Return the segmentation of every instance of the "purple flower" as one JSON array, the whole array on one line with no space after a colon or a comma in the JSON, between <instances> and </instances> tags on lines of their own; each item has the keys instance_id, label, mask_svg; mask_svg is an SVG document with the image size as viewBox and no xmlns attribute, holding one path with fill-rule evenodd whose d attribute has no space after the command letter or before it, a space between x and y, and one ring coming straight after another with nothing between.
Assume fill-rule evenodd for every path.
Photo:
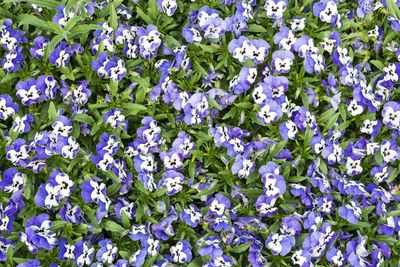
<instances>
[{"instance_id":1,"label":"purple flower","mask_svg":"<svg viewBox=\"0 0 400 267\"><path fill-rule=\"evenodd\" d=\"M140 27L137 31L140 54L143 58L147 60L156 56L157 54L158 49L161 44L161 40L160 35L161 35L156 26L152 25L148 25L146 29L142 27Z\"/></svg>"},{"instance_id":2,"label":"purple flower","mask_svg":"<svg viewBox=\"0 0 400 267\"><path fill-rule=\"evenodd\" d=\"M170 250L172 261L178 263L183 263L190 262L192 259L192 254L191 250L192 248L189 242L182 240L184 241L178 241L175 246L170 247Z\"/></svg>"},{"instance_id":3,"label":"purple flower","mask_svg":"<svg viewBox=\"0 0 400 267\"><path fill-rule=\"evenodd\" d=\"M58 68L62 67L63 68L67 67L68 64L70 60L75 54L84 52L83 51L83 49L80 44L70 45L68 45L68 43L64 41L61 41L57 46L50 54L49 59L50 63L54 65Z\"/></svg>"},{"instance_id":4,"label":"purple flower","mask_svg":"<svg viewBox=\"0 0 400 267\"><path fill-rule=\"evenodd\" d=\"M288 4L286 0L267 0L265 3L264 8L266 9L267 15L269 18L276 19L280 19L283 17L283 13L286 9Z\"/></svg>"},{"instance_id":5,"label":"purple flower","mask_svg":"<svg viewBox=\"0 0 400 267\"><path fill-rule=\"evenodd\" d=\"M381 145L380 151L382 155L384 162L388 163L396 160L400 157L400 153L397 146L396 141L397 140L392 139L390 140L384 140Z\"/></svg>"},{"instance_id":6,"label":"purple flower","mask_svg":"<svg viewBox=\"0 0 400 267\"><path fill-rule=\"evenodd\" d=\"M118 247L114 246L111 240L107 239L106 239L99 241L100 248L97 252L96 256L97 260L104 263L109 264L113 263L114 260L117 255L118 249Z\"/></svg>"},{"instance_id":7,"label":"purple flower","mask_svg":"<svg viewBox=\"0 0 400 267\"><path fill-rule=\"evenodd\" d=\"M390 128L400 130L400 103L391 101L386 103L383 107L382 111L383 123Z\"/></svg>"},{"instance_id":8,"label":"purple flower","mask_svg":"<svg viewBox=\"0 0 400 267\"><path fill-rule=\"evenodd\" d=\"M350 200L350 203L343 206L339 207L338 212L340 217L346 220L352 224L357 224L362 212L362 209L356 200Z\"/></svg>"},{"instance_id":9,"label":"purple flower","mask_svg":"<svg viewBox=\"0 0 400 267\"><path fill-rule=\"evenodd\" d=\"M172 16L177 8L177 5L176 0L158 0L158 7L169 16Z\"/></svg>"},{"instance_id":10,"label":"purple flower","mask_svg":"<svg viewBox=\"0 0 400 267\"><path fill-rule=\"evenodd\" d=\"M15 247L15 244L11 241L6 238L2 237L0 237L0 262L2 262L6 261L6 257L9 247Z\"/></svg>"},{"instance_id":11,"label":"purple flower","mask_svg":"<svg viewBox=\"0 0 400 267\"><path fill-rule=\"evenodd\" d=\"M125 76L127 71L125 67L125 63L124 60L123 60L118 57L112 57L108 56L107 52L103 52L98 54L98 60L93 60L91 64L92 71L96 71L99 77L103 77L107 79L111 79L116 82L120 81Z\"/></svg>"},{"instance_id":12,"label":"purple flower","mask_svg":"<svg viewBox=\"0 0 400 267\"><path fill-rule=\"evenodd\" d=\"M75 158L78 153L80 149L80 145L79 144L73 136L69 136L71 137L61 137L58 141L56 146L56 150L58 154L63 156L64 158L73 159Z\"/></svg>"},{"instance_id":13,"label":"purple flower","mask_svg":"<svg viewBox=\"0 0 400 267\"><path fill-rule=\"evenodd\" d=\"M27 240L31 245L37 248L43 248L47 250L52 250L58 243L58 239L57 241L56 235L51 229L53 224L50 220L49 216L46 214L39 214L41 215L31 217L26 223L25 228L25 232Z\"/></svg>"},{"instance_id":14,"label":"purple flower","mask_svg":"<svg viewBox=\"0 0 400 267\"><path fill-rule=\"evenodd\" d=\"M73 90L71 97L74 103L75 103L82 106L86 104L88 100L91 95L91 92L89 88L88 89L89 83L85 80L80 80L82 81L78 81L78 86L77 88Z\"/></svg>"},{"instance_id":15,"label":"purple flower","mask_svg":"<svg viewBox=\"0 0 400 267\"><path fill-rule=\"evenodd\" d=\"M291 249L295 244L295 238L292 236L285 235L281 235L277 233L273 233L267 239L265 244L268 249L270 249L273 255L278 255L284 256L288 254L291 250Z\"/></svg>"},{"instance_id":16,"label":"purple flower","mask_svg":"<svg viewBox=\"0 0 400 267\"><path fill-rule=\"evenodd\" d=\"M296 135L298 131L298 129L296 125L292 120L287 120L289 121L284 122L280 125L279 130L283 138L283 139L288 140L290 139L294 140Z\"/></svg>"},{"instance_id":17,"label":"purple flower","mask_svg":"<svg viewBox=\"0 0 400 267\"><path fill-rule=\"evenodd\" d=\"M161 152L160 155L161 160L163 161L165 170L172 170L177 171L183 168L183 161L184 157L183 152L181 149L177 148L172 148L167 152Z\"/></svg>"},{"instance_id":18,"label":"purple flower","mask_svg":"<svg viewBox=\"0 0 400 267\"><path fill-rule=\"evenodd\" d=\"M345 257L340 249L338 249L333 246L331 246L331 247L326 254L326 257L329 262L334 265L339 267L343 267L344 266L346 261Z\"/></svg>"},{"instance_id":19,"label":"purple flower","mask_svg":"<svg viewBox=\"0 0 400 267\"><path fill-rule=\"evenodd\" d=\"M24 166L28 163L29 153L29 148L27 144L26 146L26 141L23 139L17 138L11 146L7 146L6 149L6 155L7 159L11 161L14 165L19 165Z\"/></svg>"},{"instance_id":20,"label":"purple flower","mask_svg":"<svg viewBox=\"0 0 400 267\"><path fill-rule=\"evenodd\" d=\"M18 113L19 108L18 104L14 102L10 96L11 95L5 94L1 94L0 97L0 119L5 120L9 117L14 116L17 111Z\"/></svg>"},{"instance_id":21,"label":"purple flower","mask_svg":"<svg viewBox=\"0 0 400 267\"><path fill-rule=\"evenodd\" d=\"M281 73L288 73L293 63L294 57L293 53L289 51L279 50L275 51L272 55L272 64L275 71L280 74Z\"/></svg>"},{"instance_id":22,"label":"purple flower","mask_svg":"<svg viewBox=\"0 0 400 267\"><path fill-rule=\"evenodd\" d=\"M230 200L221 194L216 194L214 198L210 199L207 203L207 204L209 207L209 213L218 216L220 216L224 215L225 211L230 208L231 204Z\"/></svg>"},{"instance_id":23,"label":"purple flower","mask_svg":"<svg viewBox=\"0 0 400 267\"><path fill-rule=\"evenodd\" d=\"M337 2L336 0L322 0L319 2L314 4L313 9L313 15L320 18L323 22L331 23L335 23L338 15Z\"/></svg>"},{"instance_id":24,"label":"purple flower","mask_svg":"<svg viewBox=\"0 0 400 267\"><path fill-rule=\"evenodd\" d=\"M0 187L3 192L8 193L14 193L22 189L24 185L26 182L27 178L25 174L20 172L15 168L10 168L4 171L2 180L0 182Z\"/></svg>"},{"instance_id":25,"label":"purple flower","mask_svg":"<svg viewBox=\"0 0 400 267\"><path fill-rule=\"evenodd\" d=\"M304 69L309 73L314 73L314 72L318 75L323 71L324 71L326 67L325 62L323 55L316 53L306 53L306 55L304 61Z\"/></svg>"},{"instance_id":26,"label":"purple flower","mask_svg":"<svg viewBox=\"0 0 400 267\"><path fill-rule=\"evenodd\" d=\"M45 206L46 208L51 209L52 207L56 207L59 205L60 199L60 195L58 190L49 183L47 184L41 184L36 194L34 199L37 206L41 207Z\"/></svg>"},{"instance_id":27,"label":"purple flower","mask_svg":"<svg viewBox=\"0 0 400 267\"><path fill-rule=\"evenodd\" d=\"M297 38L294 36L294 32L292 31L288 28L284 26L282 26L281 28L280 26L279 32L275 34L274 39L274 43L280 46L278 47L283 50L288 50L288 51L292 50L293 46L296 42Z\"/></svg>"},{"instance_id":28,"label":"purple flower","mask_svg":"<svg viewBox=\"0 0 400 267\"><path fill-rule=\"evenodd\" d=\"M282 115L282 111L280 106L273 100L268 100L261 106L260 110L257 114L257 116L260 120L262 122L267 125L273 122L277 122Z\"/></svg>"},{"instance_id":29,"label":"purple flower","mask_svg":"<svg viewBox=\"0 0 400 267\"><path fill-rule=\"evenodd\" d=\"M89 180L87 180L83 183L82 188L81 195L84 201L87 203L93 202L98 203L102 203L106 204L108 201L106 194L106 185L103 183L99 183L93 179Z\"/></svg>"},{"instance_id":30,"label":"purple flower","mask_svg":"<svg viewBox=\"0 0 400 267\"><path fill-rule=\"evenodd\" d=\"M81 267L87 265L91 263L95 253L95 250L88 241L80 240L75 244L74 255L75 255L74 262L77 266Z\"/></svg>"},{"instance_id":31,"label":"purple flower","mask_svg":"<svg viewBox=\"0 0 400 267\"><path fill-rule=\"evenodd\" d=\"M235 159L235 162L232 167L232 174L238 174L239 179L240 178L244 178L250 176L250 174L254 171L255 167L255 164L251 158L240 156L242 155L237 155Z\"/></svg>"},{"instance_id":32,"label":"purple flower","mask_svg":"<svg viewBox=\"0 0 400 267\"><path fill-rule=\"evenodd\" d=\"M202 214L198 207L192 204L190 204L187 209L186 207L180 214L181 220L185 221L187 224L193 228L197 227L197 226L201 221L202 218Z\"/></svg>"},{"instance_id":33,"label":"purple flower","mask_svg":"<svg viewBox=\"0 0 400 267\"><path fill-rule=\"evenodd\" d=\"M70 201L67 200L65 205L63 205L60 211L60 217L65 221L71 223L79 224L81 222L82 218L81 210L79 206L76 205L74 206L71 205Z\"/></svg>"},{"instance_id":34,"label":"purple flower","mask_svg":"<svg viewBox=\"0 0 400 267\"><path fill-rule=\"evenodd\" d=\"M49 40L46 38L42 36L37 36L33 41L33 45L35 45L31 48L30 49L30 54L34 57L38 59L40 59L43 57L46 46L49 44Z\"/></svg>"},{"instance_id":35,"label":"purple flower","mask_svg":"<svg viewBox=\"0 0 400 267\"><path fill-rule=\"evenodd\" d=\"M167 195L174 195L182 190L185 179L183 175L173 170L169 170L164 173L159 183L159 187L164 187L167 191Z\"/></svg>"},{"instance_id":36,"label":"purple flower","mask_svg":"<svg viewBox=\"0 0 400 267\"><path fill-rule=\"evenodd\" d=\"M202 38L199 31L197 30L193 27L188 26L184 26L182 29L182 35L188 43L192 44L196 42L201 42Z\"/></svg>"},{"instance_id":37,"label":"purple flower","mask_svg":"<svg viewBox=\"0 0 400 267\"><path fill-rule=\"evenodd\" d=\"M201 247L198 249L198 253L203 256L204 255L209 255L213 258L215 258L219 257L223 255L223 250L221 244L220 245L221 241L217 236L210 236L204 239L202 238L197 241L197 244Z\"/></svg>"},{"instance_id":38,"label":"purple flower","mask_svg":"<svg viewBox=\"0 0 400 267\"><path fill-rule=\"evenodd\" d=\"M25 81L21 81L17 83L16 88L17 92L16 95L20 98L23 105L26 106L37 103L40 101L42 96L41 91L37 86L36 84L36 80L31 78L28 78L26 82Z\"/></svg>"},{"instance_id":39,"label":"purple flower","mask_svg":"<svg viewBox=\"0 0 400 267\"><path fill-rule=\"evenodd\" d=\"M231 17L226 18L226 21L229 32L230 31L236 35L236 37L239 37L243 31L246 31L248 27L247 24L245 17L243 17L243 15L238 12L237 12Z\"/></svg>"},{"instance_id":40,"label":"purple flower","mask_svg":"<svg viewBox=\"0 0 400 267\"><path fill-rule=\"evenodd\" d=\"M8 51L6 52L4 57L2 61L1 60L2 68L7 72L12 72L17 73L19 68L24 66L24 58L22 54L22 47L18 47L16 50Z\"/></svg>"},{"instance_id":41,"label":"purple flower","mask_svg":"<svg viewBox=\"0 0 400 267\"><path fill-rule=\"evenodd\" d=\"M127 130L128 126L128 122L125 118L125 117L122 113L122 109L118 108L110 108L110 110L103 115L103 121L110 125L111 125L112 128L116 128L120 126L123 130Z\"/></svg>"},{"instance_id":42,"label":"purple flower","mask_svg":"<svg viewBox=\"0 0 400 267\"><path fill-rule=\"evenodd\" d=\"M57 8L58 13L54 16L52 20L53 22L58 24L63 27L65 27L69 20L77 15L74 13L72 8L68 8L68 9L63 5L58 5Z\"/></svg>"}]
</instances>

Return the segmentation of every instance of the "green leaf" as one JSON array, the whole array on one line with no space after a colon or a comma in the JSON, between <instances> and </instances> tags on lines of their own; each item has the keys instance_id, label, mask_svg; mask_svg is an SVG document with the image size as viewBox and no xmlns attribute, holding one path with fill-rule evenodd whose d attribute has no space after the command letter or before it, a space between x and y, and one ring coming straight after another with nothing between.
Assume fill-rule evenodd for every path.
<instances>
[{"instance_id":1,"label":"green leaf","mask_svg":"<svg viewBox=\"0 0 400 267\"><path fill-rule=\"evenodd\" d=\"M30 25L47 30L56 34L63 34L63 30L62 30L61 26L53 22L40 19L33 15L27 14L22 14L17 17L18 24L21 25Z\"/></svg>"},{"instance_id":2,"label":"green leaf","mask_svg":"<svg viewBox=\"0 0 400 267\"><path fill-rule=\"evenodd\" d=\"M71 30L80 20L81 20L83 19L79 16L76 16L68 20L68 22L65 27L64 30L67 31Z\"/></svg>"},{"instance_id":3,"label":"green leaf","mask_svg":"<svg viewBox=\"0 0 400 267\"><path fill-rule=\"evenodd\" d=\"M373 65L377 67L379 70L383 70L384 66L385 67L383 63L381 61L377 60L370 60L369 62Z\"/></svg>"},{"instance_id":4,"label":"green leaf","mask_svg":"<svg viewBox=\"0 0 400 267\"><path fill-rule=\"evenodd\" d=\"M393 0L386 0L386 1L388 8L389 14L394 17L398 19L400 19L400 12L399 7L395 4Z\"/></svg>"},{"instance_id":5,"label":"green leaf","mask_svg":"<svg viewBox=\"0 0 400 267\"><path fill-rule=\"evenodd\" d=\"M46 47L45 56L44 55L45 60L48 60L50 54L55 48L58 44L59 43L64 39L64 36L62 35L57 35L53 37L53 38L50 42Z\"/></svg>"},{"instance_id":6,"label":"green leaf","mask_svg":"<svg viewBox=\"0 0 400 267\"><path fill-rule=\"evenodd\" d=\"M113 232L119 233L123 233L125 230L122 226L117 223L113 221L107 220L106 222L105 220L103 224L102 222L103 227L107 230Z\"/></svg>"},{"instance_id":7,"label":"green leaf","mask_svg":"<svg viewBox=\"0 0 400 267\"><path fill-rule=\"evenodd\" d=\"M312 138L314 135L314 134L313 130L309 127L307 127L306 130L304 137L304 144L305 146L309 146L310 144L310 142Z\"/></svg>"},{"instance_id":8,"label":"green leaf","mask_svg":"<svg viewBox=\"0 0 400 267\"><path fill-rule=\"evenodd\" d=\"M292 183L298 183L308 179L308 177L304 176L293 176L289 178L289 181Z\"/></svg>"},{"instance_id":9,"label":"green leaf","mask_svg":"<svg viewBox=\"0 0 400 267\"><path fill-rule=\"evenodd\" d=\"M331 129L333 125L337 122L338 118L340 115L341 114L337 113L335 114L331 117L330 117L325 126L325 129Z\"/></svg>"},{"instance_id":10,"label":"green leaf","mask_svg":"<svg viewBox=\"0 0 400 267\"><path fill-rule=\"evenodd\" d=\"M390 183L394 181L398 176L400 172L400 170L398 169L394 169L391 173L387 181L387 183Z\"/></svg>"},{"instance_id":11,"label":"green leaf","mask_svg":"<svg viewBox=\"0 0 400 267\"><path fill-rule=\"evenodd\" d=\"M253 242L247 242L245 243L244 243L234 247L233 248L228 246L228 250L232 252L233 253L240 253L245 251L249 248L252 243Z\"/></svg>"},{"instance_id":12,"label":"green leaf","mask_svg":"<svg viewBox=\"0 0 400 267\"><path fill-rule=\"evenodd\" d=\"M118 17L116 12L115 7L113 3L111 3L110 7L110 11L109 22L110 26L115 30L113 31L116 31L118 27Z\"/></svg>"},{"instance_id":13,"label":"green leaf","mask_svg":"<svg viewBox=\"0 0 400 267\"><path fill-rule=\"evenodd\" d=\"M135 116L139 113L147 110L147 107L143 105L134 103L124 103L122 106L123 109L127 111L124 112L126 116L132 115L130 116Z\"/></svg>"},{"instance_id":14,"label":"green leaf","mask_svg":"<svg viewBox=\"0 0 400 267\"><path fill-rule=\"evenodd\" d=\"M56 108L54 103L52 102L50 102L48 110L48 116L49 120L51 123L55 121L58 116L58 113L57 108Z\"/></svg>"},{"instance_id":15,"label":"green leaf","mask_svg":"<svg viewBox=\"0 0 400 267\"><path fill-rule=\"evenodd\" d=\"M268 31L262 26L257 24L251 24L250 26L249 24L247 31L257 33L264 33Z\"/></svg>"},{"instance_id":16,"label":"green leaf","mask_svg":"<svg viewBox=\"0 0 400 267\"><path fill-rule=\"evenodd\" d=\"M203 75L206 76L208 76L208 72L199 64L198 60L193 60L195 61L190 61L192 62L195 69L197 71Z\"/></svg>"},{"instance_id":17,"label":"green leaf","mask_svg":"<svg viewBox=\"0 0 400 267\"><path fill-rule=\"evenodd\" d=\"M14 73L9 73L3 77L0 82L2 84L6 83L18 77L18 74Z\"/></svg>"},{"instance_id":18,"label":"green leaf","mask_svg":"<svg viewBox=\"0 0 400 267\"><path fill-rule=\"evenodd\" d=\"M7 249L6 258L7 266L12 266L13 264L12 265L13 261L13 257L14 251L12 246L10 244Z\"/></svg>"},{"instance_id":19,"label":"green leaf","mask_svg":"<svg viewBox=\"0 0 400 267\"><path fill-rule=\"evenodd\" d=\"M285 139L284 141L278 142L280 143L275 143L272 147L272 149L270 153L268 155L269 158L271 159L275 157L276 155L280 153L282 149L286 146L287 142Z\"/></svg>"},{"instance_id":20,"label":"green leaf","mask_svg":"<svg viewBox=\"0 0 400 267\"><path fill-rule=\"evenodd\" d=\"M87 124L92 125L95 123L94 119L90 116L86 114L76 114L73 118L74 121L82 122Z\"/></svg>"},{"instance_id":21,"label":"green leaf","mask_svg":"<svg viewBox=\"0 0 400 267\"><path fill-rule=\"evenodd\" d=\"M194 179L195 177L196 164L194 162L190 162L189 165L189 174L190 178Z\"/></svg>"},{"instance_id":22,"label":"green leaf","mask_svg":"<svg viewBox=\"0 0 400 267\"><path fill-rule=\"evenodd\" d=\"M39 5L37 6L43 7L54 10L60 3L58 1L52 0L29 0L29 3L32 4Z\"/></svg>"},{"instance_id":23,"label":"green leaf","mask_svg":"<svg viewBox=\"0 0 400 267\"><path fill-rule=\"evenodd\" d=\"M121 213L121 217L122 223L125 229L129 229L131 225L130 226L130 221L125 211L124 211Z\"/></svg>"},{"instance_id":24,"label":"green leaf","mask_svg":"<svg viewBox=\"0 0 400 267\"><path fill-rule=\"evenodd\" d=\"M335 114L335 110L334 109L330 109L328 110L321 114L322 115L318 117L318 121L323 122L327 121L330 118Z\"/></svg>"},{"instance_id":25,"label":"green leaf","mask_svg":"<svg viewBox=\"0 0 400 267\"><path fill-rule=\"evenodd\" d=\"M328 174L328 170L326 165L323 159L320 160L319 168L324 174Z\"/></svg>"},{"instance_id":26,"label":"green leaf","mask_svg":"<svg viewBox=\"0 0 400 267\"><path fill-rule=\"evenodd\" d=\"M218 104L216 100L212 98L208 98L209 105L212 107L216 108L216 109L221 111L222 109L222 107Z\"/></svg>"},{"instance_id":27,"label":"green leaf","mask_svg":"<svg viewBox=\"0 0 400 267\"><path fill-rule=\"evenodd\" d=\"M148 12L153 19L155 19L156 18L158 9L157 0L149 0L148 3Z\"/></svg>"},{"instance_id":28,"label":"green leaf","mask_svg":"<svg viewBox=\"0 0 400 267\"><path fill-rule=\"evenodd\" d=\"M234 105L243 109L250 109L254 107L254 104L250 102L242 102L238 103L235 103Z\"/></svg>"},{"instance_id":29,"label":"green leaf","mask_svg":"<svg viewBox=\"0 0 400 267\"><path fill-rule=\"evenodd\" d=\"M68 38L72 38L76 36L87 35L90 31L98 29L101 29L101 26L94 24L83 24L75 27L69 31Z\"/></svg>"},{"instance_id":30,"label":"green leaf","mask_svg":"<svg viewBox=\"0 0 400 267\"><path fill-rule=\"evenodd\" d=\"M107 186L106 192L107 196L112 196L119 191L120 187L120 184L118 183L114 183L109 186Z\"/></svg>"},{"instance_id":31,"label":"green leaf","mask_svg":"<svg viewBox=\"0 0 400 267\"><path fill-rule=\"evenodd\" d=\"M150 16L146 15L143 11L139 6L136 6L136 12L138 16L142 19L148 24L153 24L153 21Z\"/></svg>"},{"instance_id":32,"label":"green leaf","mask_svg":"<svg viewBox=\"0 0 400 267\"><path fill-rule=\"evenodd\" d=\"M201 267L203 264L201 257L197 257L199 258L196 258L189 263L188 266L189 267Z\"/></svg>"},{"instance_id":33,"label":"green leaf","mask_svg":"<svg viewBox=\"0 0 400 267\"><path fill-rule=\"evenodd\" d=\"M117 183L120 183L121 181L120 179L113 171L109 170L105 172L107 176Z\"/></svg>"}]
</instances>

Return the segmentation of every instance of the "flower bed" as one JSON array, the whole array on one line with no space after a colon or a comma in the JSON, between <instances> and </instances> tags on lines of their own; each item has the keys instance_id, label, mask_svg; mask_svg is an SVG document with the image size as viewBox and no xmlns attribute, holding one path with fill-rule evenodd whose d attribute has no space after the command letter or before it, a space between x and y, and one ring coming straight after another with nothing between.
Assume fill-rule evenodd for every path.
<instances>
[{"instance_id":1,"label":"flower bed","mask_svg":"<svg viewBox=\"0 0 400 267\"><path fill-rule=\"evenodd\" d=\"M400 64L400 1L278 0L191 0L108 0L38 0L20 1L4 0L0 5L0 178L0 261L2 266L34 267L39 266L190 266L397 266L399 262L400 207L399 202Z\"/></svg>"}]
</instances>

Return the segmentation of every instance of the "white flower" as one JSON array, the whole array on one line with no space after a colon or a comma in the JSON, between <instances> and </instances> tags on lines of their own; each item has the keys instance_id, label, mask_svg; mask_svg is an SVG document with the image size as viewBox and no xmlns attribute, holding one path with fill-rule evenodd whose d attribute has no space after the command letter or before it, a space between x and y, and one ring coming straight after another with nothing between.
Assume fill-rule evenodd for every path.
<instances>
[{"instance_id":1,"label":"white flower","mask_svg":"<svg viewBox=\"0 0 400 267\"><path fill-rule=\"evenodd\" d=\"M15 110L11 107L8 107L6 104L6 100L4 98L0 98L0 113L1 113L3 118L6 119L10 116L13 116L15 114Z\"/></svg>"},{"instance_id":2,"label":"white flower","mask_svg":"<svg viewBox=\"0 0 400 267\"><path fill-rule=\"evenodd\" d=\"M276 252L276 253L280 253L282 250L283 249L281 244L280 241L282 241L283 238L284 237L276 233L275 233L273 234L272 235L271 240L266 244L267 248L268 248Z\"/></svg>"},{"instance_id":3,"label":"white flower","mask_svg":"<svg viewBox=\"0 0 400 267\"><path fill-rule=\"evenodd\" d=\"M186 262L187 259L187 255L183 252L183 243L181 242L176 242L178 243L174 246L170 247L170 251L172 255L172 258L174 262L178 262L182 263Z\"/></svg>"},{"instance_id":4,"label":"white flower","mask_svg":"<svg viewBox=\"0 0 400 267\"><path fill-rule=\"evenodd\" d=\"M364 119L363 126L360 130L362 133L372 134L373 130L373 126L375 126L379 123L375 120L371 121L372 120L367 119L365 121Z\"/></svg>"},{"instance_id":5,"label":"white flower","mask_svg":"<svg viewBox=\"0 0 400 267\"><path fill-rule=\"evenodd\" d=\"M169 193L173 192L173 191L177 192L181 191L183 187L182 184L183 184L183 180L181 177L177 176L178 177L170 178L166 178L164 182L164 185Z\"/></svg>"},{"instance_id":6,"label":"white flower","mask_svg":"<svg viewBox=\"0 0 400 267\"><path fill-rule=\"evenodd\" d=\"M70 196L71 192L70 189L74 184L74 182L69 178L68 174L62 173L60 173L56 175L55 180L56 181L58 185L54 187L59 193L61 197L62 198Z\"/></svg>"},{"instance_id":7,"label":"white flower","mask_svg":"<svg viewBox=\"0 0 400 267\"><path fill-rule=\"evenodd\" d=\"M350 157L348 157L346 161L346 165L347 173L348 175L352 175L353 172L360 173L362 172L363 168L361 166L361 160L354 160Z\"/></svg>"},{"instance_id":8,"label":"white flower","mask_svg":"<svg viewBox=\"0 0 400 267\"><path fill-rule=\"evenodd\" d=\"M293 140L295 137L298 131L298 129L296 125L292 120L289 120L286 122L286 126L288 130L287 136L288 134L288 138Z\"/></svg>"},{"instance_id":9,"label":"white flower","mask_svg":"<svg viewBox=\"0 0 400 267\"><path fill-rule=\"evenodd\" d=\"M103 192L106 188L105 184L104 183L100 183L100 184L92 180L90 180L90 184L93 189L93 190L91 193L91 199L95 202L102 201L100 202L106 203L107 201L106 197L103 193L102 190Z\"/></svg>"},{"instance_id":10,"label":"white flower","mask_svg":"<svg viewBox=\"0 0 400 267\"><path fill-rule=\"evenodd\" d=\"M265 8L267 12L267 16L270 18L275 18L279 19L283 17L283 13L286 9L286 4L284 1L280 1L277 3L276 3L272 0L267 0L265 3Z\"/></svg>"},{"instance_id":11,"label":"white flower","mask_svg":"<svg viewBox=\"0 0 400 267\"><path fill-rule=\"evenodd\" d=\"M22 89L18 90L16 94L17 96L21 98L21 102L25 105L29 100L36 100L40 98L40 93L39 89L37 89L36 85L32 85L28 90Z\"/></svg>"},{"instance_id":12,"label":"white flower","mask_svg":"<svg viewBox=\"0 0 400 267\"><path fill-rule=\"evenodd\" d=\"M72 132L73 128L72 126L66 125L64 126L63 122L61 121L57 121L52 124L53 129L53 133L66 137Z\"/></svg>"},{"instance_id":13,"label":"white flower","mask_svg":"<svg viewBox=\"0 0 400 267\"><path fill-rule=\"evenodd\" d=\"M80 148L79 142L78 144L75 139L75 138L71 136L71 137L68 138L68 145L63 146L62 148L62 152L61 154L66 158L72 159L74 158L76 154L76 150L79 150Z\"/></svg>"},{"instance_id":14,"label":"white flower","mask_svg":"<svg viewBox=\"0 0 400 267\"><path fill-rule=\"evenodd\" d=\"M338 14L337 5L335 2L331 1L328 1L325 8L323 11L321 11L319 16L321 20L325 22L330 23L332 22L334 17Z\"/></svg>"},{"instance_id":15,"label":"white flower","mask_svg":"<svg viewBox=\"0 0 400 267\"><path fill-rule=\"evenodd\" d=\"M352 116L356 116L361 114L364 110L364 108L360 105L358 105L357 100L353 99L353 101L352 99L348 106L348 110Z\"/></svg>"},{"instance_id":16,"label":"white flower","mask_svg":"<svg viewBox=\"0 0 400 267\"><path fill-rule=\"evenodd\" d=\"M214 212L215 213L219 216L222 216L224 214L225 210L225 206L224 204L220 204L217 199L214 199L211 204L210 207L210 211Z\"/></svg>"},{"instance_id":17,"label":"white flower","mask_svg":"<svg viewBox=\"0 0 400 267\"><path fill-rule=\"evenodd\" d=\"M291 66L293 62L293 60L289 58L282 59L278 58L276 58L274 62L274 68L279 72L285 72L289 71Z\"/></svg>"}]
</instances>

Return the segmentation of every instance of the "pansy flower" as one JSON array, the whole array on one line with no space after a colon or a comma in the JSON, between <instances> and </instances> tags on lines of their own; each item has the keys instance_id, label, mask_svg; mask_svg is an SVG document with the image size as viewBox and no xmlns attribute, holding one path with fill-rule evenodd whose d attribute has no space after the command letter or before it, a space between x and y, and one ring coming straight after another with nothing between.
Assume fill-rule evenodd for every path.
<instances>
[{"instance_id":1,"label":"pansy flower","mask_svg":"<svg viewBox=\"0 0 400 267\"><path fill-rule=\"evenodd\" d=\"M26 238L26 242L30 243L34 247L39 248L43 248L47 250L52 250L58 243L58 239L57 241L56 235L51 229L53 224L50 220L50 216L44 213L37 216L33 216L26 222L25 227L25 232Z\"/></svg>"},{"instance_id":2,"label":"pansy flower","mask_svg":"<svg viewBox=\"0 0 400 267\"><path fill-rule=\"evenodd\" d=\"M173 195L177 193L183 189L183 185L185 180L183 175L173 170L169 170L163 174L162 178L159 183L159 187L161 187L166 188L167 192L167 195Z\"/></svg>"},{"instance_id":3,"label":"pansy flower","mask_svg":"<svg viewBox=\"0 0 400 267\"><path fill-rule=\"evenodd\" d=\"M1 94L0 97L0 119L5 120L9 117L13 116L19 109L19 107L17 103L13 102L12 98L7 94Z\"/></svg>"},{"instance_id":4,"label":"pansy flower","mask_svg":"<svg viewBox=\"0 0 400 267\"><path fill-rule=\"evenodd\" d=\"M265 3L264 8L266 9L267 15L269 18L276 19L280 19L283 17L283 13L286 9L287 5L288 4L286 0L267 0Z\"/></svg>"}]
</instances>

